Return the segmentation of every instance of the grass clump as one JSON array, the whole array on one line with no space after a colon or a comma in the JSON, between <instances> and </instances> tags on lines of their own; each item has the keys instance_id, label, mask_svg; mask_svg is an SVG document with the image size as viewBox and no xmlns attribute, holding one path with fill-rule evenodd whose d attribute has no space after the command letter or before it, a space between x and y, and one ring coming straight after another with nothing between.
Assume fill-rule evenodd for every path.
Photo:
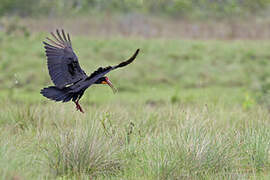
<instances>
[{"instance_id":1,"label":"grass clump","mask_svg":"<svg viewBox=\"0 0 270 180\"><path fill-rule=\"evenodd\" d=\"M260 127L260 129L255 129L251 128L245 131L243 134L241 139L242 143L241 147L244 149L240 150L244 153L242 154L243 158L243 162L244 161L248 162L242 164L250 164L248 165L250 166L246 167L248 171L250 171L254 173L263 172L270 170L270 140L269 142L270 137L270 133L269 129L264 127Z\"/></svg>"},{"instance_id":2,"label":"grass clump","mask_svg":"<svg viewBox=\"0 0 270 180\"><path fill-rule=\"evenodd\" d=\"M218 133L211 134L206 127L200 127L198 124L195 128L191 127L183 129L181 129L182 133L179 133L175 140L171 141L171 142L174 147L177 159L179 158L178 165L182 173L188 176L198 177L202 177L206 175L213 174L223 173L229 171L233 168L235 159L236 161L237 159L236 153L233 149L233 145L226 136L222 135Z\"/></svg>"},{"instance_id":3,"label":"grass clump","mask_svg":"<svg viewBox=\"0 0 270 180\"><path fill-rule=\"evenodd\" d=\"M121 169L122 163L118 156L121 151L121 147L117 142L117 137L106 136L99 126L98 129L94 124L96 123L91 123L91 125L89 126L77 128L73 130L66 130L58 132L56 136L49 138L49 146L45 147L44 151L46 154L48 165L53 173L57 176L80 176L85 175L89 177L112 175L116 174Z\"/></svg>"},{"instance_id":4,"label":"grass clump","mask_svg":"<svg viewBox=\"0 0 270 180\"><path fill-rule=\"evenodd\" d=\"M235 144L231 143L229 138L225 135L213 132L206 127L202 127L200 123L194 123L191 127L189 122L188 125L182 125L173 130L171 129L170 133L167 132L157 136L148 137L145 144L141 148L141 156L137 160L137 165L144 174L146 179L150 177L155 177L155 179L167 179L190 178L201 178L216 174L223 174L227 172L231 172L238 158L235 149ZM202 123L202 120L198 121Z\"/></svg>"}]
</instances>

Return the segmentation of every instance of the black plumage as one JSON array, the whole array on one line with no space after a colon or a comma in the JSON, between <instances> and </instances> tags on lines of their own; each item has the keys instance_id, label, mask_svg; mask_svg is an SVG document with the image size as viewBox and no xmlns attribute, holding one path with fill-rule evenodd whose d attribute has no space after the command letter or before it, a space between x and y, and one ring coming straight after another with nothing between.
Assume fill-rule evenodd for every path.
<instances>
[{"instance_id":1,"label":"black plumage","mask_svg":"<svg viewBox=\"0 0 270 180\"><path fill-rule=\"evenodd\" d=\"M52 33L51 34L54 38L54 40L47 38L47 39L51 44L44 42L48 68L51 79L55 85L42 89L41 92L42 95L52 100L58 101L67 102L71 100L76 103L77 110L83 111L81 107L78 103L84 92L87 88L93 84L108 84L113 89L113 85L105 75L111 71L118 68L123 67L133 62L139 52L139 49L137 49L133 56L127 60L115 66L101 67L88 76L86 74L81 68L79 64L78 59L72 48L72 46L69 34L65 34L64 30L60 31L56 29L56 34Z\"/></svg>"}]
</instances>

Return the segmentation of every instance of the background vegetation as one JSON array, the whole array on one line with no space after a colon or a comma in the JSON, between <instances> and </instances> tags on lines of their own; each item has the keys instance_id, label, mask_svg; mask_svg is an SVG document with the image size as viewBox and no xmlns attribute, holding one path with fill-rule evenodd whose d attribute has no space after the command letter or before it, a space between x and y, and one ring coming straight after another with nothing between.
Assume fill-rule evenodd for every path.
<instances>
[{"instance_id":1,"label":"background vegetation","mask_svg":"<svg viewBox=\"0 0 270 180\"><path fill-rule=\"evenodd\" d=\"M94 0L58 0L54 1L40 0L15 0L11 1L7 0L1 0L0 5L0 15L11 15L30 16L53 15L65 15L87 13L117 12L118 13L137 12L141 12L149 14L162 15L166 15L176 17L182 16L186 17L205 18L213 17L218 18L225 18L239 16L261 15L262 16L269 15L268 11L270 2L269 0L218 0L146 0Z\"/></svg>"},{"instance_id":2,"label":"background vegetation","mask_svg":"<svg viewBox=\"0 0 270 180\"><path fill-rule=\"evenodd\" d=\"M270 99L269 95L270 83L270 60L269 24L267 15L268 1L209 1L183 1L123 1L82 0L72 1L8 1L2 0L0 8L1 17L0 28L0 179L26 180L31 179L189 179L270 179ZM89 74L100 66L113 65L129 57L138 48L142 49L136 61L127 68L113 72L107 75L118 89L118 93L113 94L108 86L96 85L87 90L81 101L85 114L76 111L73 103L55 103L41 96L39 92L44 87L52 84L46 66L46 59L42 42L55 28L62 28L71 33L72 44L83 69Z\"/></svg>"},{"instance_id":3,"label":"background vegetation","mask_svg":"<svg viewBox=\"0 0 270 180\"><path fill-rule=\"evenodd\" d=\"M120 71L113 72L109 76L119 91L114 95L107 86L93 86L85 94L81 102L86 113L82 114L76 111L73 103L64 104L51 102L39 94L40 89L51 84L47 71L45 58L41 42L46 36L42 34L29 37L17 36L1 37L1 62L0 67L1 97L0 121L1 129L1 155L0 166L2 179L18 177L22 179L62 178L87 179L91 178L104 179L110 178L139 179L172 179L176 178L199 179L223 178L227 179L256 178L268 179L270 170L269 145L270 132L269 103L269 52L270 44L266 42L236 41L238 42L174 40L154 40L115 38L108 40L73 36L73 45L80 59L82 67L89 73L101 65L114 64L130 56L137 47L143 49L135 63Z\"/></svg>"}]
</instances>

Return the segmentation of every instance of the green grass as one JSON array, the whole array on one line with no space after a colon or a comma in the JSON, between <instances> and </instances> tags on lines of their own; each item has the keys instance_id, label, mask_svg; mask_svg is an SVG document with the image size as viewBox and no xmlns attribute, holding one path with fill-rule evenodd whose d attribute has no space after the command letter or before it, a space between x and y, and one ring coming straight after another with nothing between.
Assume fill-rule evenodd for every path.
<instances>
[{"instance_id":1,"label":"green grass","mask_svg":"<svg viewBox=\"0 0 270 180\"><path fill-rule=\"evenodd\" d=\"M139 179L270 179L270 138L269 93L270 43L258 41L196 41L186 40L121 38L105 39L98 39L91 37L73 37L73 46L80 60L81 65L86 72L90 73L100 66L115 64L129 57L137 48L141 48L141 52L135 62L127 68L113 72L108 75L119 91L114 95L107 86L96 85L87 90L81 101L85 114L77 112L73 103L57 103L47 100L39 94L40 89L52 84L48 75L44 51L41 42L45 38L44 34L33 35L28 38L0 35L0 130L0 179Z\"/></svg>"}]
</instances>

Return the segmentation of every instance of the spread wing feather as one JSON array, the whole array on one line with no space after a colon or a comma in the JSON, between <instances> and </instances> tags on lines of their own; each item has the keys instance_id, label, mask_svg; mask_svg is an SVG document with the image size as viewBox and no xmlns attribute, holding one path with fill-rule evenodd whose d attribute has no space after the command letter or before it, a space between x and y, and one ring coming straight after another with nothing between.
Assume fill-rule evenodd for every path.
<instances>
[{"instance_id":1,"label":"spread wing feather","mask_svg":"<svg viewBox=\"0 0 270 180\"><path fill-rule=\"evenodd\" d=\"M134 61L138 54L140 50L141 49L137 49L135 53L134 53L132 57L131 57L127 60L122 62L119 64L115 66L113 66L113 69L115 69L126 66Z\"/></svg>"},{"instance_id":2,"label":"spread wing feather","mask_svg":"<svg viewBox=\"0 0 270 180\"><path fill-rule=\"evenodd\" d=\"M55 40L48 38L46 39L52 44L46 43L48 42L43 42L45 46L44 45L47 58L47 63L49 72L51 79L55 85L59 88L63 88L68 85L72 84L81 80L87 77L86 73L82 70L79 64L78 59L72 48L71 42L69 34L65 34L64 30L62 30L60 34L58 28L55 35L52 31L51 34L52 36Z\"/></svg>"},{"instance_id":3,"label":"spread wing feather","mask_svg":"<svg viewBox=\"0 0 270 180\"><path fill-rule=\"evenodd\" d=\"M75 85L70 88L73 89L72 92L78 92L82 89L86 87L88 87L96 82L97 80L105 75L111 71L118 68L126 66L134 61L134 60L138 54L139 53L139 49L137 49L133 56L128 59L129 60L124 61L117 65L113 66L109 66L104 68L102 67L100 67L89 76L85 79L85 81L80 84L75 84Z\"/></svg>"},{"instance_id":4,"label":"spread wing feather","mask_svg":"<svg viewBox=\"0 0 270 180\"><path fill-rule=\"evenodd\" d=\"M117 65L113 66L109 66L104 68L102 67L100 67L95 71L88 77L90 79L95 77L98 76L102 75L101 77L103 76L112 70L122 67L126 66L134 61L134 60L138 54L139 53L139 49L137 49L135 53L134 52L133 56L128 59L129 60L124 61Z\"/></svg>"}]
</instances>

